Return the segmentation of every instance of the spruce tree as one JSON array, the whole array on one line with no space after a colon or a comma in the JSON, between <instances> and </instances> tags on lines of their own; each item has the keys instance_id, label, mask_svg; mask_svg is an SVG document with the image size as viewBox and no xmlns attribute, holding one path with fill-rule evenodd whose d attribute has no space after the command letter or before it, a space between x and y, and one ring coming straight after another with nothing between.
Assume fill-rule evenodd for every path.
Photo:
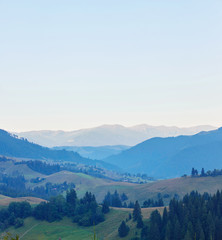
<instances>
[{"instance_id":1,"label":"spruce tree","mask_svg":"<svg viewBox=\"0 0 222 240\"><path fill-rule=\"evenodd\" d=\"M66 192L66 202L72 206L75 207L76 203L77 195L75 190L74 189L70 189L72 190Z\"/></svg>"},{"instance_id":2,"label":"spruce tree","mask_svg":"<svg viewBox=\"0 0 222 240\"><path fill-rule=\"evenodd\" d=\"M110 211L108 202L105 200L104 201L102 205L102 213L106 214L107 213Z\"/></svg>"},{"instance_id":3,"label":"spruce tree","mask_svg":"<svg viewBox=\"0 0 222 240\"><path fill-rule=\"evenodd\" d=\"M132 216L130 212L129 214L129 220L133 219L132 218Z\"/></svg>"},{"instance_id":4,"label":"spruce tree","mask_svg":"<svg viewBox=\"0 0 222 240\"><path fill-rule=\"evenodd\" d=\"M142 219L141 209L139 204L138 201L136 201L133 212L133 220L135 221L139 220L137 219L141 217Z\"/></svg>"},{"instance_id":5,"label":"spruce tree","mask_svg":"<svg viewBox=\"0 0 222 240\"><path fill-rule=\"evenodd\" d=\"M120 237L124 237L128 235L129 231L129 227L126 225L125 221L122 221L122 222L119 228L118 227L118 232Z\"/></svg>"},{"instance_id":6,"label":"spruce tree","mask_svg":"<svg viewBox=\"0 0 222 240\"><path fill-rule=\"evenodd\" d=\"M203 167L201 171L201 176L204 177L205 176L205 172Z\"/></svg>"},{"instance_id":7,"label":"spruce tree","mask_svg":"<svg viewBox=\"0 0 222 240\"><path fill-rule=\"evenodd\" d=\"M159 226L158 227L157 223L153 223L155 224L151 224L150 229L148 230L150 230L148 234L148 239L153 240L161 240L161 236Z\"/></svg>"}]
</instances>

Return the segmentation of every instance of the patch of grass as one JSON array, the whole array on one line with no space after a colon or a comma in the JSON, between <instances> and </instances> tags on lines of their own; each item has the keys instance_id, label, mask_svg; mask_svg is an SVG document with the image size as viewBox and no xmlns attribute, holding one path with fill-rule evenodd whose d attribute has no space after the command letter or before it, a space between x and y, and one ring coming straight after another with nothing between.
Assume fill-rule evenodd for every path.
<instances>
[{"instance_id":1,"label":"patch of grass","mask_svg":"<svg viewBox=\"0 0 222 240\"><path fill-rule=\"evenodd\" d=\"M31 205L35 205L41 203L39 202L47 201L39 198L33 197L23 197L13 198L7 197L5 198L0 199L0 206L7 206L12 202L21 202L26 201L30 203Z\"/></svg>"},{"instance_id":2,"label":"patch of grass","mask_svg":"<svg viewBox=\"0 0 222 240\"><path fill-rule=\"evenodd\" d=\"M136 235L136 230L140 235L140 230L135 228L136 223L131 220L127 222L131 229L128 236L124 238L119 238L118 233L118 228L121 222L127 219L129 214L132 210L112 209L106 216L106 220L98 225L89 227L82 227L72 222L70 218L65 218L61 221L49 223L45 221L38 221L33 218L29 218L25 219L25 224L23 227L16 229L12 227L6 230L9 231L13 234L18 234L21 240L57 240L60 238L63 240L89 240L93 237L94 229L99 240L116 240L125 239L129 240Z\"/></svg>"},{"instance_id":3,"label":"patch of grass","mask_svg":"<svg viewBox=\"0 0 222 240\"><path fill-rule=\"evenodd\" d=\"M0 200L3 199L10 198L4 195L1 195L0 193Z\"/></svg>"},{"instance_id":4,"label":"patch of grass","mask_svg":"<svg viewBox=\"0 0 222 240\"><path fill-rule=\"evenodd\" d=\"M77 176L88 179L92 179L91 180L95 178L91 176L86 174L80 173L75 173Z\"/></svg>"}]
</instances>

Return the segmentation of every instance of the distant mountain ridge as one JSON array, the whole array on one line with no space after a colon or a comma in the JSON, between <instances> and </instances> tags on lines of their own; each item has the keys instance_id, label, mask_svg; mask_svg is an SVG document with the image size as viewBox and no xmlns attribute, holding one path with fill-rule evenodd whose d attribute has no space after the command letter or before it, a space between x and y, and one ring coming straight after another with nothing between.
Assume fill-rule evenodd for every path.
<instances>
[{"instance_id":1,"label":"distant mountain ridge","mask_svg":"<svg viewBox=\"0 0 222 240\"><path fill-rule=\"evenodd\" d=\"M26 138L30 141L41 145L49 147L62 146L91 146L95 147L109 145L120 145L133 146L148 139L155 137L166 137L184 135L193 135L202 131L208 131L216 129L216 127L207 125L193 127L183 128L176 127L158 126L152 126L144 124L129 127L125 127L121 125L103 125L98 127L66 132L64 131L50 131L46 130L40 131L34 131L15 133L17 136Z\"/></svg>"},{"instance_id":2,"label":"distant mountain ridge","mask_svg":"<svg viewBox=\"0 0 222 240\"><path fill-rule=\"evenodd\" d=\"M64 161L69 161L77 163L80 163L88 165L96 165L107 168L115 169L115 166L110 165L105 162L93 160L87 158L81 157L78 153L69 151L61 150L53 150L30 142L25 139L20 139L6 131L0 129L0 155L1 155L9 157L24 158L33 159L45 160Z\"/></svg>"},{"instance_id":3,"label":"distant mountain ridge","mask_svg":"<svg viewBox=\"0 0 222 240\"><path fill-rule=\"evenodd\" d=\"M131 147L128 146L120 145L116 145L112 146L102 146L98 147L84 146L80 147L76 146L69 146L53 147L52 149L58 150L62 150L64 149L68 151L73 151L78 153L83 157L92 159L101 160L110 156L118 154L127 149Z\"/></svg>"},{"instance_id":4,"label":"distant mountain ridge","mask_svg":"<svg viewBox=\"0 0 222 240\"><path fill-rule=\"evenodd\" d=\"M109 157L103 160L113 164L114 164L126 171L135 173L139 172L148 174L149 176L158 177L176 177L190 173L192 166L200 170L203 167L208 170L216 168L222 169L222 128L218 128L220 129L207 132L202 132L192 136L183 136L163 138L153 138L143 142L115 156Z\"/></svg>"}]
</instances>

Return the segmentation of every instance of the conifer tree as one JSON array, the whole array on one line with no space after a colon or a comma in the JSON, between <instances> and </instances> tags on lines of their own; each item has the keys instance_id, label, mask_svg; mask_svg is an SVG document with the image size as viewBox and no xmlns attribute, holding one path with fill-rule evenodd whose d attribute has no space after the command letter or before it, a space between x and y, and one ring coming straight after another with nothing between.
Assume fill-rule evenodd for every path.
<instances>
[{"instance_id":1,"label":"conifer tree","mask_svg":"<svg viewBox=\"0 0 222 240\"><path fill-rule=\"evenodd\" d=\"M206 175L205 174L204 168L202 168L201 173L201 175L202 177Z\"/></svg>"},{"instance_id":2,"label":"conifer tree","mask_svg":"<svg viewBox=\"0 0 222 240\"><path fill-rule=\"evenodd\" d=\"M137 219L141 217L142 219L141 209L139 204L138 201L136 201L133 212L133 220L135 221L139 220Z\"/></svg>"},{"instance_id":3,"label":"conifer tree","mask_svg":"<svg viewBox=\"0 0 222 240\"><path fill-rule=\"evenodd\" d=\"M106 214L107 213L110 211L108 202L105 200L104 201L102 205L102 213Z\"/></svg>"},{"instance_id":4,"label":"conifer tree","mask_svg":"<svg viewBox=\"0 0 222 240\"><path fill-rule=\"evenodd\" d=\"M129 231L129 227L126 225L125 221L122 221L122 222L119 228L118 227L118 232L120 237L124 237L128 235Z\"/></svg>"}]
</instances>

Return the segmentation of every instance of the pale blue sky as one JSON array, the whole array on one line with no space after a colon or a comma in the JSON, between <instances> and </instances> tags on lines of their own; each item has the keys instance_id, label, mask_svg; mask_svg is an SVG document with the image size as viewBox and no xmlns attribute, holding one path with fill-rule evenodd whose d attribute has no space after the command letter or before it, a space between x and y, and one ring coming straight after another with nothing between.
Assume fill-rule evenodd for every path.
<instances>
[{"instance_id":1,"label":"pale blue sky","mask_svg":"<svg viewBox=\"0 0 222 240\"><path fill-rule=\"evenodd\" d=\"M122 0L84 1L70 0L6 1L0 0L0 105L1 112L0 119L0 128L13 131L19 131L45 129L56 129L71 130L105 124L122 124L128 126L143 123L154 125L167 125L188 126L204 124L222 126L222 1L188 0L148 0L140 1Z\"/></svg>"}]
</instances>

